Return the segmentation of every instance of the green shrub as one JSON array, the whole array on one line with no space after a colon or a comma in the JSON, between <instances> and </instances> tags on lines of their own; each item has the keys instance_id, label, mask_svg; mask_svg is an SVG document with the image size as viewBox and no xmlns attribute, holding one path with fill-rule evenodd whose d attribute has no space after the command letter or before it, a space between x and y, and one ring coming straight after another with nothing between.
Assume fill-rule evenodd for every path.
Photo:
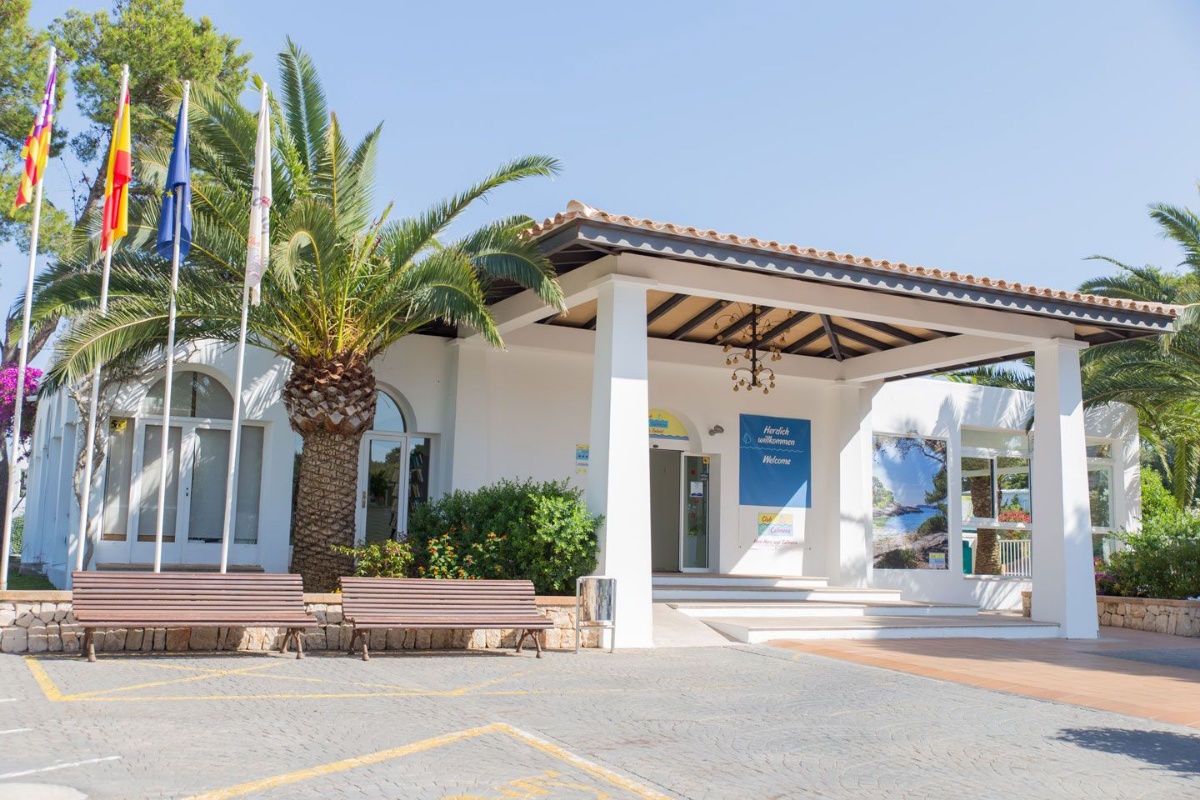
<instances>
[{"instance_id":1,"label":"green shrub","mask_svg":"<svg viewBox=\"0 0 1200 800\"><path fill-rule=\"evenodd\" d=\"M11 553L18 554L23 552L23 541L24 515L13 518L11 530Z\"/></svg>"},{"instance_id":2,"label":"green shrub","mask_svg":"<svg viewBox=\"0 0 1200 800\"><path fill-rule=\"evenodd\" d=\"M1106 568L1105 592L1121 596L1136 596L1166 599L1183 599L1200 595L1200 518L1177 511L1144 518L1142 532L1123 534L1124 548L1112 555Z\"/></svg>"},{"instance_id":3,"label":"green shrub","mask_svg":"<svg viewBox=\"0 0 1200 800\"><path fill-rule=\"evenodd\" d=\"M354 547L331 546L331 550L338 554L350 556L355 559L355 575L361 577L412 577L414 561L410 543L386 540Z\"/></svg>"},{"instance_id":4,"label":"green shrub","mask_svg":"<svg viewBox=\"0 0 1200 800\"><path fill-rule=\"evenodd\" d=\"M417 559L418 573L430 577L530 579L539 594L573 594L575 578L591 573L596 566L597 532L602 518L588 513L580 490L563 481L536 482L530 479L519 481L506 480L474 491L457 491L412 510L407 538Z\"/></svg>"}]
</instances>

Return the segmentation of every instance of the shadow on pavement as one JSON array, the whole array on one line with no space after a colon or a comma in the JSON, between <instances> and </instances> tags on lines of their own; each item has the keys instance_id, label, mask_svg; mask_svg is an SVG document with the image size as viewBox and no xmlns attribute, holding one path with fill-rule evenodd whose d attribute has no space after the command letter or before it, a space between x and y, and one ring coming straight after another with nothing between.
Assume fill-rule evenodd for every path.
<instances>
[{"instance_id":1,"label":"shadow on pavement","mask_svg":"<svg viewBox=\"0 0 1200 800\"><path fill-rule=\"evenodd\" d=\"M1060 731L1057 739L1088 749L1106 753L1124 755L1185 776L1200 776L1200 736L1166 731L1153 731L1111 728L1073 728Z\"/></svg>"}]
</instances>

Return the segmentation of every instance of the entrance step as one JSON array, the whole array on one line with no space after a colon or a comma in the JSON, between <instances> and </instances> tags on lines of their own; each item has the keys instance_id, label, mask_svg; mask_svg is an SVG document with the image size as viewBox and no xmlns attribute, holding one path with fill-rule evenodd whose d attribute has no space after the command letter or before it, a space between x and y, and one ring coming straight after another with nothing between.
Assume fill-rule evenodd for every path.
<instances>
[{"instance_id":1,"label":"entrance step","mask_svg":"<svg viewBox=\"0 0 1200 800\"><path fill-rule=\"evenodd\" d=\"M1060 636L1058 625L1037 622L1012 614L983 613L977 616L869 616L860 618L798 617L769 619L754 617L704 619L710 627L740 642L754 644L778 640L939 638L981 638L1004 639L1051 638Z\"/></svg>"},{"instance_id":2,"label":"entrance step","mask_svg":"<svg viewBox=\"0 0 1200 800\"><path fill-rule=\"evenodd\" d=\"M724 618L754 618L767 619L776 618L825 617L858 618L872 616L973 616L978 615L978 607L972 605L907 601L887 601L856 603L820 600L811 600L791 603L740 601L682 602L669 603L671 607L686 615L706 620Z\"/></svg>"},{"instance_id":3,"label":"entrance step","mask_svg":"<svg viewBox=\"0 0 1200 800\"><path fill-rule=\"evenodd\" d=\"M808 577L745 575L706 573L653 573L652 580L654 587L659 587L702 584L715 586L746 587L810 588L828 586L828 579L824 577Z\"/></svg>"},{"instance_id":4,"label":"entrance step","mask_svg":"<svg viewBox=\"0 0 1200 800\"><path fill-rule=\"evenodd\" d=\"M847 587L814 586L810 587L734 586L718 583L710 583L706 580L677 585L659 585L656 581L652 591L653 600L657 602L688 602L717 600L726 601L781 602L824 601L851 603L896 602L902 599L900 590Z\"/></svg>"}]
</instances>

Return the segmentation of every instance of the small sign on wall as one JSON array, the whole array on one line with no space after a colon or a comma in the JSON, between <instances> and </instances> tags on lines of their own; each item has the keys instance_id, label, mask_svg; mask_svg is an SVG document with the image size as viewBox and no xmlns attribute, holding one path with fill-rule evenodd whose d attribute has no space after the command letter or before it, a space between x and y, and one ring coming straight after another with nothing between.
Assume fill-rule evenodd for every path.
<instances>
[{"instance_id":1,"label":"small sign on wall","mask_svg":"<svg viewBox=\"0 0 1200 800\"><path fill-rule=\"evenodd\" d=\"M575 470L576 474L587 474L590 456L590 446L587 444L577 444L575 448Z\"/></svg>"},{"instance_id":2,"label":"small sign on wall","mask_svg":"<svg viewBox=\"0 0 1200 800\"><path fill-rule=\"evenodd\" d=\"M768 538L777 539L783 538L790 539L794 537L794 523L792 514L778 514L764 513L758 515L758 539Z\"/></svg>"}]
</instances>

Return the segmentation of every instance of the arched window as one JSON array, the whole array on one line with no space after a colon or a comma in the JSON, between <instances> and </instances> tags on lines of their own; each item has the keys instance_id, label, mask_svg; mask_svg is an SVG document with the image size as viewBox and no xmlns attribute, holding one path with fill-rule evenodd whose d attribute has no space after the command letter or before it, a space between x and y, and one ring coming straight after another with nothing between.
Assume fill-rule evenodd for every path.
<instances>
[{"instance_id":1,"label":"arched window","mask_svg":"<svg viewBox=\"0 0 1200 800\"><path fill-rule=\"evenodd\" d=\"M213 377L196 371L186 370L173 373L171 405L171 415L212 419L232 419L233 401L230 392ZM140 411L144 414L159 415L163 414L163 400L166 378L161 378L153 385L142 402Z\"/></svg>"},{"instance_id":2,"label":"arched window","mask_svg":"<svg viewBox=\"0 0 1200 800\"><path fill-rule=\"evenodd\" d=\"M376 412L372 430L392 432L406 432L407 428L404 416L395 400L383 390L378 390Z\"/></svg>"}]
</instances>

